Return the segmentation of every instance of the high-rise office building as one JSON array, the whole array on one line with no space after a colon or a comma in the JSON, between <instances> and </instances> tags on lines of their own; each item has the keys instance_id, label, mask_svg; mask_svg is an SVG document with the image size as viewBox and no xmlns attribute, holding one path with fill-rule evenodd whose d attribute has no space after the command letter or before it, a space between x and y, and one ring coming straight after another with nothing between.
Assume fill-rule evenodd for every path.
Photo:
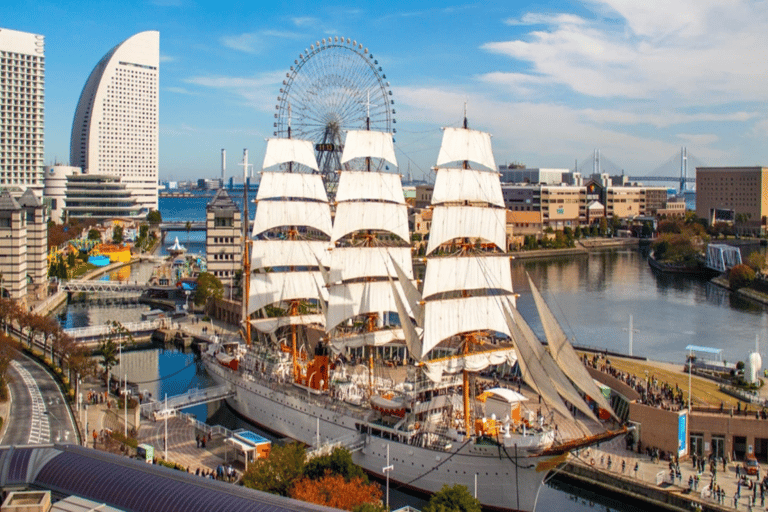
<instances>
[{"instance_id":1,"label":"high-rise office building","mask_svg":"<svg viewBox=\"0 0 768 512\"><path fill-rule=\"evenodd\" d=\"M145 31L132 36L109 51L98 63L90 75L80 96L73 122L70 151L70 165L80 167L88 174L120 176L142 208L149 210L158 208L158 88L159 66L159 31Z\"/></svg>"},{"instance_id":2,"label":"high-rise office building","mask_svg":"<svg viewBox=\"0 0 768 512\"><path fill-rule=\"evenodd\" d=\"M45 70L44 53L45 47L44 36L0 28L0 188L20 191L31 187L37 194L42 194L44 167L44 74Z\"/></svg>"}]
</instances>

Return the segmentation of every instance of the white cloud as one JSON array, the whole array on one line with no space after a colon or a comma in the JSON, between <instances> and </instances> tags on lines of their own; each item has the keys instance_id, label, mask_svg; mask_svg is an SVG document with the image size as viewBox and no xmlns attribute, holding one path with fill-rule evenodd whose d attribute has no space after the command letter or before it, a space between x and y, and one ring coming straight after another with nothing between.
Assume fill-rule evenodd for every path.
<instances>
[{"instance_id":1,"label":"white cloud","mask_svg":"<svg viewBox=\"0 0 768 512\"><path fill-rule=\"evenodd\" d=\"M620 119L623 113L606 111L589 111L554 103L512 102L496 101L465 91L430 88L398 88L397 93L401 106L408 106L398 111L402 120L409 123L426 123L433 126L459 125L464 102L468 101L470 127L490 131L493 135L494 152L498 163L520 161L532 166L572 168L575 159L581 160L596 147L605 155L630 174L642 175L656 168L665 160L679 151L680 140L668 140L664 134L645 136L635 134L624 129L594 122L594 118ZM436 133L432 136L416 142L403 140L407 135L399 135L400 148L414 159L436 157L440 137ZM708 135L687 135L688 144L696 147L696 156L709 161L722 159L725 155L720 149L709 146L718 139ZM435 162L419 161L420 166L427 168ZM678 138L686 140L682 134Z\"/></svg>"},{"instance_id":2,"label":"white cloud","mask_svg":"<svg viewBox=\"0 0 768 512\"><path fill-rule=\"evenodd\" d=\"M176 61L176 58L172 56L166 54L162 54L162 52L160 56L160 61L161 63L166 62L171 62Z\"/></svg>"},{"instance_id":3,"label":"white cloud","mask_svg":"<svg viewBox=\"0 0 768 512\"><path fill-rule=\"evenodd\" d=\"M712 144L720 140L720 136L713 134L690 134L680 133L676 135L684 144L694 146L707 146Z\"/></svg>"},{"instance_id":4,"label":"white cloud","mask_svg":"<svg viewBox=\"0 0 768 512\"><path fill-rule=\"evenodd\" d=\"M301 39L303 35L295 32L274 30L262 30L262 31L223 36L220 40L222 45L229 48L247 53L259 53L269 46L272 39Z\"/></svg>"},{"instance_id":5,"label":"white cloud","mask_svg":"<svg viewBox=\"0 0 768 512\"><path fill-rule=\"evenodd\" d=\"M198 76L185 79L185 83L212 89L221 89L227 91L240 101L244 100L246 104L262 112L272 111L274 104L274 93L279 87L284 75L284 71L267 72L251 77L225 76Z\"/></svg>"},{"instance_id":6,"label":"white cloud","mask_svg":"<svg viewBox=\"0 0 768 512\"><path fill-rule=\"evenodd\" d=\"M761 77L768 75L768 45L764 45L764 27L768 25L768 3L745 0L699 0L638 2L634 0L592 0L591 5L607 18L597 16L590 20L567 14L553 15L527 14L518 21L507 20L508 24L547 24L546 29L530 31L524 38L486 43L483 48L528 65L532 74L545 78L547 83L554 86L565 86L582 95L600 98L623 98L638 99L666 97L668 102L690 105L724 104L734 101L763 101L768 99L768 89L761 85Z\"/></svg>"},{"instance_id":7,"label":"white cloud","mask_svg":"<svg viewBox=\"0 0 768 512\"><path fill-rule=\"evenodd\" d=\"M163 89L169 92L176 93L176 94L193 95L197 95L197 93L190 91L187 89L181 87L171 86L169 87L164 87Z\"/></svg>"}]
</instances>

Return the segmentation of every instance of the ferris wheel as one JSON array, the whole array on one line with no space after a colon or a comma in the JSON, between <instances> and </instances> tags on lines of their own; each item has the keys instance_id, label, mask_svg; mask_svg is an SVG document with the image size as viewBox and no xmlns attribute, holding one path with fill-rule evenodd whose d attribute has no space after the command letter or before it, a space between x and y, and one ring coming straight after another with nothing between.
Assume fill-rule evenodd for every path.
<instances>
[{"instance_id":1,"label":"ferris wheel","mask_svg":"<svg viewBox=\"0 0 768 512\"><path fill-rule=\"evenodd\" d=\"M316 42L297 57L282 83L277 101L274 128L276 137L304 139L314 142L319 169L330 189L334 188L338 170L342 169L340 161L346 130L367 129L395 133L394 102L386 76L372 54L358 42L342 37L330 37Z\"/></svg>"}]
</instances>

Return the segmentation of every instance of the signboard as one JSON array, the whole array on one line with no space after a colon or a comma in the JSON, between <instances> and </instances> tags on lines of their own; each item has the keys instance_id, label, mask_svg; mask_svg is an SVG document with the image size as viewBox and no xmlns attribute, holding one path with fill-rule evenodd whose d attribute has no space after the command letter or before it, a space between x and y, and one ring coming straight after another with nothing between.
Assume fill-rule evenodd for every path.
<instances>
[{"instance_id":1,"label":"signboard","mask_svg":"<svg viewBox=\"0 0 768 512\"><path fill-rule=\"evenodd\" d=\"M687 452L687 412L679 415L678 422L678 455L681 456L685 455Z\"/></svg>"}]
</instances>

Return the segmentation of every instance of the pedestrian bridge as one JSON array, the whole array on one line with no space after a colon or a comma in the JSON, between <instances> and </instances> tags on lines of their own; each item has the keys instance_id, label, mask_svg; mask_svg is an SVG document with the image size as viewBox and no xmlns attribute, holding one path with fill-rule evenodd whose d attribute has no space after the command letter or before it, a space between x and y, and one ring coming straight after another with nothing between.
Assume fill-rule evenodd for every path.
<instances>
[{"instance_id":1,"label":"pedestrian bridge","mask_svg":"<svg viewBox=\"0 0 768 512\"><path fill-rule=\"evenodd\" d=\"M155 419L170 416L175 416L179 410L194 406L225 399L235 395L235 391L227 384L201 389L192 389L183 394L170 397L162 401L154 401L147 403L141 405L141 413L145 418Z\"/></svg>"},{"instance_id":2,"label":"pedestrian bridge","mask_svg":"<svg viewBox=\"0 0 768 512\"><path fill-rule=\"evenodd\" d=\"M710 244L707 246L706 259L706 266L711 269L716 270L722 273L726 272L731 268L742 263L741 253L739 248L724 244Z\"/></svg>"},{"instance_id":3,"label":"pedestrian bridge","mask_svg":"<svg viewBox=\"0 0 768 512\"><path fill-rule=\"evenodd\" d=\"M72 338L76 343L88 346L96 346L107 336L111 333L112 327L106 324L77 328L64 329L64 332ZM148 321L124 323L122 325L131 335L134 339L148 337L157 329L165 326L167 320L162 318Z\"/></svg>"},{"instance_id":4,"label":"pedestrian bridge","mask_svg":"<svg viewBox=\"0 0 768 512\"><path fill-rule=\"evenodd\" d=\"M74 292L105 293L134 292L143 292L149 288L148 283L140 283L136 281L108 281L78 280L74 279L60 283L60 287L61 291Z\"/></svg>"}]
</instances>

